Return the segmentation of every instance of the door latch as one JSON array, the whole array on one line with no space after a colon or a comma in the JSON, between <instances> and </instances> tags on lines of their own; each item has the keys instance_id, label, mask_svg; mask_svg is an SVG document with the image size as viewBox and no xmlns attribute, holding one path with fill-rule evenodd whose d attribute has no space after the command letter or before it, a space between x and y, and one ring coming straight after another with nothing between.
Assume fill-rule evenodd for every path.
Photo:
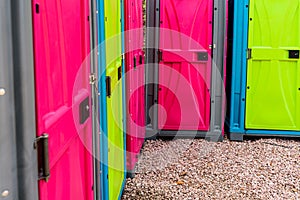
<instances>
[{"instance_id":1,"label":"door latch","mask_svg":"<svg viewBox=\"0 0 300 200\"><path fill-rule=\"evenodd\" d=\"M97 79L95 74L90 74L89 77L89 81L90 85L94 85L96 83Z\"/></svg>"},{"instance_id":2,"label":"door latch","mask_svg":"<svg viewBox=\"0 0 300 200\"><path fill-rule=\"evenodd\" d=\"M197 60L200 61L208 61L208 53L206 52L198 52L197 55Z\"/></svg>"},{"instance_id":3,"label":"door latch","mask_svg":"<svg viewBox=\"0 0 300 200\"><path fill-rule=\"evenodd\" d=\"M289 50L289 58L292 59L299 59L299 50Z\"/></svg>"}]
</instances>

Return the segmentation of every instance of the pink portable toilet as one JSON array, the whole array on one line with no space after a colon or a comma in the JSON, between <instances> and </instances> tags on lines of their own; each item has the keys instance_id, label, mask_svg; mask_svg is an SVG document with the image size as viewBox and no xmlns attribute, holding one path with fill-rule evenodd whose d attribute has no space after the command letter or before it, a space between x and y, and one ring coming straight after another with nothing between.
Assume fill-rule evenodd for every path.
<instances>
[{"instance_id":1,"label":"pink portable toilet","mask_svg":"<svg viewBox=\"0 0 300 200\"><path fill-rule=\"evenodd\" d=\"M127 176L130 177L134 176L134 171L138 158L138 156L144 142L145 132L145 106L144 83L145 83L144 76L144 56L143 45L144 41L143 28L143 7L142 0L125 0L125 54L126 88L126 109L127 107L126 120L127 124L126 127L127 137L126 141L127 149Z\"/></svg>"},{"instance_id":2,"label":"pink portable toilet","mask_svg":"<svg viewBox=\"0 0 300 200\"><path fill-rule=\"evenodd\" d=\"M40 141L45 145L44 141L48 139L48 162L44 155L42 165L38 167L40 171L39 194L41 200L67 199L78 200L86 199L87 200L93 199L93 173L91 149L92 149L91 139L92 135L91 127L90 102L91 97L88 76L89 78L89 62L85 61L90 51L89 22L89 0L83 0L47 1L45 0L32 0L34 31L35 82L36 89L37 136L40 136Z\"/></svg>"},{"instance_id":3,"label":"pink portable toilet","mask_svg":"<svg viewBox=\"0 0 300 200\"><path fill-rule=\"evenodd\" d=\"M210 140L222 140L224 135L225 91L226 52L227 14L227 1L211 0L159 0L151 2L155 5L156 16L151 17L159 31L155 32L154 45L157 50L154 54L154 62L159 64L152 71L147 69L146 77L153 76L155 81L158 82L158 87L154 86L153 93L153 97L154 101L147 101L147 114L151 114L151 123L148 122L150 128L149 133L153 132L157 132L159 136L204 137ZM159 106L153 107L153 113L148 112L150 107L156 104L156 100Z\"/></svg>"},{"instance_id":4,"label":"pink portable toilet","mask_svg":"<svg viewBox=\"0 0 300 200\"><path fill-rule=\"evenodd\" d=\"M213 0L193 0L189 1L175 0L160 0L160 45L159 47L161 51L159 73L159 83L161 84L159 88L158 101L160 105L158 112L158 128L165 130L193 130L208 131L210 119L210 99L212 51L211 47L213 38L212 32L213 12Z\"/></svg>"}]
</instances>

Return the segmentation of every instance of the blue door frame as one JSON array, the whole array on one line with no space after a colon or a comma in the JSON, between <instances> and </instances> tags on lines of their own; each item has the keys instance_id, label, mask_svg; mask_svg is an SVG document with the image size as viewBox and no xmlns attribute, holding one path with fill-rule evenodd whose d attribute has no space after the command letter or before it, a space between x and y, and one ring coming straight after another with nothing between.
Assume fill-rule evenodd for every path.
<instances>
[{"instance_id":1,"label":"blue door frame","mask_svg":"<svg viewBox=\"0 0 300 200\"><path fill-rule=\"evenodd\" d=\"M108 199L108 182L106 177L108 176L108 156L107 151L108 153L107 128L107 123L106 88L106 71L105 42L105 37L104 14L104 0L97 0L97 25L98 29L97 34L98 40L98 46L97 50L98 58L98 74L97 81L98 79L99 97L99 115L100 137L100 143L101 145L100 150L100 166L101 171L100 172L101 180L102 194L100 195L100 199Z\"/></svg>"}]
</instances>

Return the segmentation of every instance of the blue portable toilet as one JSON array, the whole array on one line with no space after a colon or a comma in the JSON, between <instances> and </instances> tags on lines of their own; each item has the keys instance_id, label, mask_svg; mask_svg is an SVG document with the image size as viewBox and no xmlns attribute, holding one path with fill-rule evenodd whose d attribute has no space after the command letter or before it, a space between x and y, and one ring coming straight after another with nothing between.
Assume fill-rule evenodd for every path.
<instances>
[{"instance_id":1,"label":"blue portable toilet","mask_svg":"<svg viewBox=\"0 0 300 200\"><path fill-rule=\"evenodd\" d=\"M299 68L297 71L297 66L299 66L299 53L300 45L297 40L300 24L299 20L289 21L284 20L285 14L299 14L299 1L297 6L288 2L281 1L275 2L268 0L230 0L230 18L232 26L229 32L229 58L231 54L233 59L228 59L228 81L227 86L228 104L226 124L229 132L229 140L235 140L242 141L245 135L268 136L275 136L296 137L300 136L300 130L299 103L300 96L299 79ZM264 8L267 4L269 9ZM290 13L291 8L295 11ZM287 32L291 34L281 34ZM279 19L275 21L272 19Z\"/></svg>"},{"instance_id":2,"label":"blue portable toilet","mask_svg":"<svg viewBox=\"0 0 300 200\"><path fill-rule=\"evenodd\" d=\"M124 157L125 159L123 165L124 163L124 177L126 177L127 171L126 165L127 167L126 158L126 154L127 156L126 149L127 149L126 144L126 106L127 106L125 102L126 102L125 98L126 94L126 83L125 75L126 77L125 70L125 32L124 34L125 28L125 23L124 10L125 6L124 4L124 0L121 0L121 19L122 43L122 47L121 45L122 51L122 88L123 104L122 108L123 116L123 120L122 118L123 124L123 136L125 140L124 141ZM126 183L126 179L124 179L122 188L123 191ZM119 195L119 199L121 199L122 193Z\"/></svg>"},{"instance_id":3,"label":"blue portable toilet","mask_svg":"<svg viewBox=\"0 0 300 200\"><path fill-rule=\"evenodd\" d=\"M120 23L121 31L125 30L124 29L123 14L123 0L113 0L116 2L111 2L111 5L104 5L110 3L109 1L101 0L97 0L97 21L98 57L98 74L97 72L99 83L98 81L99 99L99 116L100 132L101 155L101 171L102 193L99 197L104 200L113 199L121 199L123 189L125 185L126 169L126 141L122 147L122 158L114 158L115 160L124 160L124 162L122 161L123 175L121 181L112 171L114 166L110 166L109 155L111 148L117 148L112 146L112 141L108 141L111 136L108 135L113 133L111 129L109 132L109 123L108 118L109 112L113 112L108 110L108 102L107 98L110 97L111 87L107 85L111 83L108 80L108 76L110 76L107 71L111 61L107 60L108 48L107 43L110 43L111 38L106 38L107 31L106 22L113 20L116 22L118 20L112 17L113 10L109 10L110 6L120 6L120 15L121 19ZM117 78L123 83L122 86L121 96L124 96L125 89L124 68L124 60L122 55L120 70L121 76ZM121 50L123 56L124 50L124 38L122 33L121 41L122 39ZM122 115L125 116L125 109L124 102L122 102L123 106L121 111ZM122 135L124 142L126 137L124 130L127 128L122 127L123 130ZM124 122L125 118L123 117L122 122L124 127L126 123ZM120 190L119 187L119 182L121 182ZM111 182L116 179L115 183ZM121 56L121 55L116 55L117 57ZM120 171L117 168L116 171Z\"/></svg>"},{"instance_id":4,"label":"blue portable toilet","mask_svg":"<svg viewBox=\"0 0 300 200\"><path fill-rule=\"evenodd\" d=\"M107 126L107 112L106 93L107 95L106 88L106 58L105 41L104 8L104 0L96 0L96 28L95 32L96 34L95 39L97 42L96 52L93 53L97 55L97 62L98 66L97 77L98 83L97 81L98 91L98 105L99 133L100 133L99 140L100 145L99 159L100 163L99 171L100 187L99 185L100 191L97 195L97 199L100 200L108 198L108 181L106 177L108 176L108 155Z\"/></svg>"}]
</instances>

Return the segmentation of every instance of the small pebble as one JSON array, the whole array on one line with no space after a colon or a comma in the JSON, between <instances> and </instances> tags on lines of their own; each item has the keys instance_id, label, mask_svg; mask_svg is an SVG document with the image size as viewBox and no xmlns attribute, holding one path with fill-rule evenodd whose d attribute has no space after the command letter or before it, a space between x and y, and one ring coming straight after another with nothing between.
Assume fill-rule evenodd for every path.
<instances>
[{"instance_id":1,"label":"small pebble","mask_svg":"<svg viewBox=\"0 0 300 200\"><path fill-rule=\"evenodd\" d=\"M251 140L242 142L233 142L226 140L220 143L213 143L200 139L189 140L179 139L178 140L162 141L163 140L146 141L136 168L137 173L134 179L128 179L124 190L122 199L212 199L300 199L300 140L270 139Z\"/></svg>"}]
</instances>

